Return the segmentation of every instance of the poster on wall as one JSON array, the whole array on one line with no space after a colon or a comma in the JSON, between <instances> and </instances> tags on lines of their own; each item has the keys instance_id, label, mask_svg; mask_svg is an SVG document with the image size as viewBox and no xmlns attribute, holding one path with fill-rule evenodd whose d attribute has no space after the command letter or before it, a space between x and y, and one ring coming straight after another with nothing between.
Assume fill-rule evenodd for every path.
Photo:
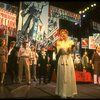
<instances>
[{"instance_id":1,"label":"poster on wall","mask_svg":"<svg viewBox=\"0 0 100 100\"><path fill-rule=\"evenodd\" d=\"M79 23L81 19L81 18L80 14L79 14L66 10L53 6L50 6L49 13L49 15L55 17L56 18L68 20L72 22L76 22Z\"/></svg>"},{"instance_id":2,"label":"poster on wall","mask_svg":"<svg viewBox=\"0 0 100 100\"><path fill-rule=\"evenodd\" d=\"M89 36L89 49L96 49L96 44L93 36Z\"/></svg>"},{"instance_id":3,"label":"poster on wall","mask_svg":"<svg viewBox=\"0 0 100 100\"><path fill-rule=\"evenodd\" d=\"M7 35L12 37L16 37L16 14L9 12L8 11L1 8L0 9L0 35L6 35L7 33Z\"/></svg>"},{"instance_id":4,"label":"poster on wall","mask_svg":"<svg viewBox=\"0 0 100 100\"><path fill-rule=\"evenodd\" d=\"M18 10L18 7L8 4L1 2L0 3L0 8L1 8L8 11L13 13L16 14L17 14Z\"/></svg>"},{"instance_id":5,"label":"poster on wall","mask_svg":"<svg viewBox=\"0 0 100 100\"><path fill-rule=\"evenodd\" d=\"M59 30L60 26L59 24L60 24L59 20L62 19L68 20L74 22L79 22L80 20L80 15L66 10L56 7L52 6L49 6L49 12L48 27L48 32L49 36L48 34L49 41L49 45L53 45L59 38L59 32L60 28Z\"/></svg>"},{"instance_id":6,"label":"poster on wall","mask_svg":"<svg viewBox=\"0 0 100 100\"><path fill-rule=\"evenodd\" d=\"M48 42L47 46L50 46L54 44L59 37L58 30L59 32L59 19L54 17L55 16L49 16L48 23L48 37L47 35Z\"/></svg>"},{"instance_id":7,"label":"poster on wall","mask_svg":"<svg viewBox=\"0 0 100 100\"><path fill-rule=\"evenodd\" d=\"M100 33L93 33L93 37L95 41L95 44L98 45L100 44Z\"/></svg>"},{"instance_id":8,"label":"poster on wall","mask_svg":"<svg viewBox=\"0 0 100 100\"><path fill-rule=\"evenodd\" d=\"M19 19L18 24L18 30L17 28L18 33L16 39L17 37L17 41L15 42L17 42L16 46L21 46L21 44L24 39L29 41L31 45L32 44L36 43L36 41L41 42L43 42L45 35L48 34L48 7L49 3L44 1L45 2L38 2L32 1L34 2L21 2L20 5ZM39 44L41 44L40 42Z\"/></svg>"},{"instance_id":9,"label":"poster on wall","mask_svg":"<svg viewBox=\"0 0 100 100\"><path fill-rule=\"evenodd\" d=\"M88 48L89 44L89 42L88 38L82 38L81 41L81 47L85 49Z\"/></svg>"}]
</instances>

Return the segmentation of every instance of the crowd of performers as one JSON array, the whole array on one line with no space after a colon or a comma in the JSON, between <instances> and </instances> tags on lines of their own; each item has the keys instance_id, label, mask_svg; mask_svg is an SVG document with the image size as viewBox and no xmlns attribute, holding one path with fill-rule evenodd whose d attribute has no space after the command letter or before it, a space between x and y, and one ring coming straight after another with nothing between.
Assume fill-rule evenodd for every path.
<instances>
[{"instance_id":1,"label":"crowd of performers","mask_svg":"<svg viewBox=\"0 0 100 100\"><path fill-rule=\"evenodd\" d=\"M73 51L74 46L74 42L72 40L68 39L68 31L65 29L61 29L60 34L61 37L59 41L58 39L55 46L54 44L52 47L54 49L50 50L49 50L43 46L41 49L42 50L37 51L34 45L28 46L28 41L23 41L22 45L23 46L18 49L17 50L15 45L16 43L15 41L11 41L9 47L6 46L5 43L4 39L0 39L0 84L7 84L5 83L6 78L10 79L13 85L13 83L20 83L24 80L23 79L25 75L26 83L31 85L32 81L37 81L37 79L40 85L43 81L44 84L50 83L52 80L52 76L54 71L56 74L57 79L56 81L57 85L56 86L56 94L65 96L64 95L58 93L58 89L60 89L66 94L66 91L62 89L64 89L64 87L61 88L61 85L60 88L59 88L59 84L63 84L62 82L64 81L64 85L67 81L71 81L71 83L68 83L72 85L74 90L73 90L76 95L77 93L77 91L75 81L74 71L83 71L90 72L93 77L94 83L95 84L100 84L100 45L97 46L96 49L92 55L92 58L89 58L87 53L86 50L81 58L79 54L74 55ZM67 68L66 66L69 66L67 70L66 68ZM70 79L70 74L72 78ZM66 67L62 67L62 66L64 66ZM65 95L66 98L67 95ZM67 77L64 76L66 75ZM60 79L60 83L59 82ZM64 71L65 70L67 71Z\"/></svg>"}]
</instances>

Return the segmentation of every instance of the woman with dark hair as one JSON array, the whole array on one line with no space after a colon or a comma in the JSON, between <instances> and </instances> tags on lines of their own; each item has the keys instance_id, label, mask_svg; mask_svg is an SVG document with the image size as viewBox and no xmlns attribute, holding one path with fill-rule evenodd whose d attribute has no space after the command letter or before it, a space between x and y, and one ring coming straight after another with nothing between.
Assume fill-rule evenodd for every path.
<instances>
[{"instance_id":1,"label":"woman with dark hair","mask_svg":"<svg viewBox=\"0 0 100 100\"><path fill-rule=\"evenodd\" d=\"M0 39L0 68L1 78L0 83L3 84L4 82L5 74L7 70L6 68L8 60L8 50L6 46L5 41L4 39Z\"/></svg>"},{"instance_id":2,"label":"woman with dark hair","mask_svg":"<svg viewBox=\"0 0 100 100\"><path fill-rule=\"evenodd\" d=\"M68 31L66 29L62 29L60 32L60 36L61 36L63 40L61 41L59 41L59 45L56 46L59 46L57 52L58 50L59 55L57 67L57 75L56 88L56 92L55 90L56 95L58 95L62 97L60 98L65 98L70 97L70 98L77 94L76 80L75 75L75 71L72 57L71 53L72 47L73 43L74 45L73 41L68 38Z\"/></svg>"}]
</instances>

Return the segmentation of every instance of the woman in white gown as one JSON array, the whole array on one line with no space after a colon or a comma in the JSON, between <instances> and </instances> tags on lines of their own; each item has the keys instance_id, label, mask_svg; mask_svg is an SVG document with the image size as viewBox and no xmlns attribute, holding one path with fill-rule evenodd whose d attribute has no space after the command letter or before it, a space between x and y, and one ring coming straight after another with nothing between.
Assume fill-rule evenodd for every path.
<instances>
[{"instance_id":1,"label":"woman in white gown","mask_svg":"<svg viewBox=\"0 0 100 100\"><path fill-rule=\"evenodd\" d=\"M60 32L61 37L62 35L63 40L61 41L57 41L57 50L60 55L58 60L57 73L56 88L55 94L60 96L62 98L72 97L77 94L77 89L76 82L75 71L72 57L70 52L71 50L71 46L73 45L73 41L69 39L68 38L68 31L66 29L62 29Z\"/></svg>"}]
</instances>

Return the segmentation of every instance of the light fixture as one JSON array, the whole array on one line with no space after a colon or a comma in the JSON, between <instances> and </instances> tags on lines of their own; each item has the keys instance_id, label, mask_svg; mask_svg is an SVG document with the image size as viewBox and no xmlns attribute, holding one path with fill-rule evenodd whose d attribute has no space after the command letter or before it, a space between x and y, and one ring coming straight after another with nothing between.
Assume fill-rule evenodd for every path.
<instances>
[{"instance_id":1,"label":"light fixture","mask_svg":"<svg viewBox=\"0 0 100 100\"><path fill-rule=\"evenodd\" d=\"M96 3L95 3L92 5L96 6Z\"/></svg>"},{"instance_id":2,"label":"light fixture","mask_svg":"<svg viewBox=\"0 0 100 100\"><path fill-rule=\"evenodd\" d=\"M78 25L77 21L76 23L75 21L75 25Z\"/></svg>"},{"instance_id":3,"label":"light fixture","mask_svg":"<svg viewBox=\"0 0 100 100\"><path fill-rule=\"evenodd\" d=\"M89 10L89 7L87 7L87 10Z\"/></svg>"},{"instance_id":4,"label":"light fixture","mask_svg":"<svg viewBox=\"0 0 100 100\"><path fill-rule=\"evenodd\" d=\"M85 11L82 11L83 14Z\"/></svg>"},{"instance_id":5,"label":"light fixture","mask_svg":"<svg viewBox=\"0 0 100 100\"><path fill-rule=\"evenodd\" d=\"M95 6L93 5L92 3L91 7Z\"/></svg>"},{"instance_id":6,"label":"light fixture","mask_svg":"<svg viewBox=\"0 0 100 100\"><path fill-rule=\"evenodd\" d=\"M86 11L87 11L86 7L85 10Z\"/></svg>"},{"instance_id":7,"label":"light fixture","mask_svg":"<svg viewBox=\"0 0 100 100\"><path fill-rule=\"evenodd\" d=\"M79 11L79 14L83 13L81 12L83 11Z\"/></svg>"},{"instance_id":8,"label":"light fixture","mask_svg":"<svg viewBox=\"0 0 100 100\"><path fill-rule=\"evenodd\" d=\"M86 15L83 15L84 18Z\"/></svg>"}]
</instances>

